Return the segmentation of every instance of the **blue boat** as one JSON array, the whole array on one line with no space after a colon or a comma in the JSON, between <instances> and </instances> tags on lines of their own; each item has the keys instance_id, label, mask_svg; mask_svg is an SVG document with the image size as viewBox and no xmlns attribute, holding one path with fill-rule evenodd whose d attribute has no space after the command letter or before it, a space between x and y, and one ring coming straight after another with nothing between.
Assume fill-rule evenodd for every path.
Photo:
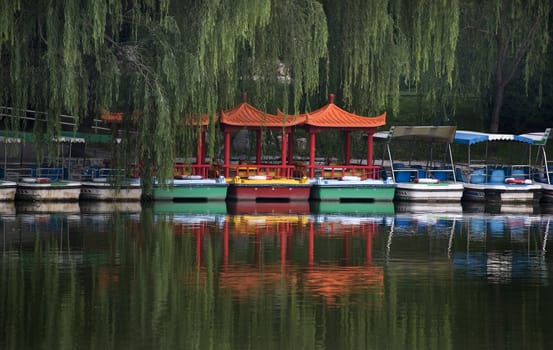
<instances>
[{"instance_id":1,"label":"blue boat","mask_svg":"<svg viewBox=\"0 0 553 350\"><path fill-rule=\"evenodd\" d=\"M519 135L487 133L457 130L455 134L454 144L466 146L468 150L467 162L464 167L460 167L456 169L457 178L464 182L463 201L530 204L540 200L543 188L532 179L530 160L509 164L488 160L488 146L492 143L510 143L516 145L527 145L532 143L531 139ZM471 147L481 143L485 148L485 160L475 160L471 158Z\"/></svg>"},{"instance_id":2,"label":"blue boat","mask_svg":"<svg viewBox=\"0 0 553 350\"><path fill-rule=\"evenodd\" d=\"M551 137L551 129L547 128L544 132L533 132L519 135L519 137L524 138L529 140L531 150L538 151L530 153L536 155L536 159L534 161L532 171L532 179L542 187L542 196L541 201L547 203L553 203L553 162L548 159L546 149L548 139Z\"/></svg>"}]
</instances>

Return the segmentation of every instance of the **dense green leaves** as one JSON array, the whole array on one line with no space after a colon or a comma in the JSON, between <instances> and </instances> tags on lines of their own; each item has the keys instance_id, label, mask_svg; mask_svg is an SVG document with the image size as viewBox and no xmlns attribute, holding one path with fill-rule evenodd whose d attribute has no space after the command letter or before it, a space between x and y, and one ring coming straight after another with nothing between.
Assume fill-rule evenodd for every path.
<instances>
[{"instance_id":1,"label":"dense green leaves","mask_svg":"<svg viewBox=\"0 0 553 350\"><path fill-rule=\"evenodd\" d=\"M501 106L501 97L493 92L494 87L503 87L522 69L527 86L547 66L550 38L551 1L403 0L370 1L362 0L213 0L197 1L143 0L65 1L3 0L0 4L0 57L1 69L0 105L48 111L47 122L34 124L34 132L56 135L61 129L59 114L64 113L76 116L78 123L85 126L98 116L100 105L112 111L125 111L125 128L134 130L131 150L145 167L145 181L155 171L159 178L169 178L174 157L193 155L196 132L187 128L188 122L207 112L211 116L238 103L242 92L248 91L251 103L273 114L278 108L289 114L309 111L323 104L328 92L335 92L340 106L359 114L370 115L388 111L391 118L399 120L400 95L408 89L429 112L431 121L450 122L460 96L493 96L489 100ZM7 117L3 127L18 129L32 126ZM211 157L215 153L217 137L211 127L208 149ZM135 110L141 113L137 123L127 123Z\"/></svg>"}]
</instances>

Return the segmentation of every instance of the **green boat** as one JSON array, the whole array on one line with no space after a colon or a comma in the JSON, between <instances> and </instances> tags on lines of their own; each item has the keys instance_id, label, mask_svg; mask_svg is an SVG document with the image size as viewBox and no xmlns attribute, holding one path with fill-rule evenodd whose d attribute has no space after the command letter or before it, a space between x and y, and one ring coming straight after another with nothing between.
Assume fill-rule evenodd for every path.
<instances>
[{"instance_id":1,"label":"green boat","mask_svg":"<svg viewBox=\"0 0 553 350\"><path fill-rule=\"evenodd\" d=\"M201 200L206 201L224 201L227 195L228 185L224 177L214 179L196 179L192 178L188 179L177 179L173 180L165 187L157 185L154 187L153 194L154 200L169 201L197 201Z\"/></svg>"},{"instance_id":2,"label":"green boat","mask_svg":"<svg viewBox=\"0 0 553 350\"><path fill-rule=\"evenodd\" d=\"M345 202L356 201L361 202L392 201L395 194L395 183L386 181L370 179L362 180L349 180L326 179L318 178L312 183L310 199L317 201L330 201Z\"/></svg>"}]
</instances>

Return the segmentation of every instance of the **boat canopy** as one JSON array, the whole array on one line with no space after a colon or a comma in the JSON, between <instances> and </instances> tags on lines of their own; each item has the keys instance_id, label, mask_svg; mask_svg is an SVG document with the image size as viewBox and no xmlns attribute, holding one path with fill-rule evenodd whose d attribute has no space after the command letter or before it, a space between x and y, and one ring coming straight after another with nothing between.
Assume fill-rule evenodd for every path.
<instances>
[{"instance_id":1,"label":"boat canopy","mask_svg":"<svg viewBox=\"0 0 553 350\"><path fill-rule=\"evenodd\" d=\"M374 139L383 140L390 142L395 139L408 140L421 140L429 142L452 143L456 132L456 126L392 126L390 130L378 132L374 135Z\"/></svg>"},{"instance_id":2,"label":"boat canopy","mask_svg":"<svg viewBox=\"0 0 553 350\"><path fill-rule=\"evenodd\" d=\"M508 141L520 142L525 143L532 144L533 142L532 138L521 135L508 134L504 134L488 133L471 131L463 130L457 130L455 133L454 144L461 144L470 145L483 142Z\"/></svg>"},{"instance_id":3,"label":"boat canopy","mask_svg":"<svg viewBox=\"0 0 553 350\"><path fill-rule=\"evenodd\" d=\"M527 139L531 140L531 144L535 146L545 146L549 137L551 136L551 130L552 129L548 128L543 132L535 132L523 134L518 135L518 137Z\"/></svg>"}]
</instances>

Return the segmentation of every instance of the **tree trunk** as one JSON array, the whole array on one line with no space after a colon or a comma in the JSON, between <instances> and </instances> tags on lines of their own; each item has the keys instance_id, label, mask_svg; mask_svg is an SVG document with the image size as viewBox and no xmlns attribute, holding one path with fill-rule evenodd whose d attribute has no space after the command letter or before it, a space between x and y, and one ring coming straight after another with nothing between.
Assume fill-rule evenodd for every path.
<instances>
[{"instance_id":1,"label":"tree trunk","mask_svg":"<svg viewBox=\"0 0 553 350\"><path fill-rule=\"evenodd\" d=\"M489 131L493 133L497 133L499 129L499 119L502 106L503 103L505 86L501 83L497 83L495 90L495 97L493 103L493 109L491 114L489 127Z\"/></svg>"}]
</instances>

